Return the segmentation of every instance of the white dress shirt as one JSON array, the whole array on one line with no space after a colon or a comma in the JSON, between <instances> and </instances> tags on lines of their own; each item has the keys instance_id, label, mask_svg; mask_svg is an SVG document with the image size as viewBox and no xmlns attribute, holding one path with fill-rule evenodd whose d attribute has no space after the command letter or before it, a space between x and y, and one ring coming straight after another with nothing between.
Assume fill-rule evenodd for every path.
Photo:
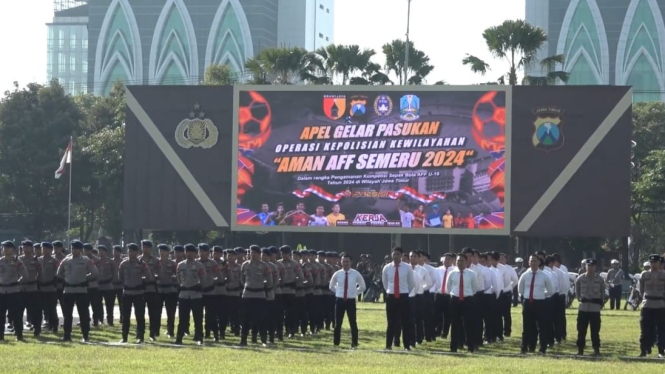
<instances>
[{"instance_id":1,"label":"white dress shirt","mask_svg":"<svg viewBox=\"0 0 665 374\"><path fill-rule=\"evenodd\" d=\"M538 270L535 275L535 278L533 290L533 300L543 300L546 298L546 294L553 294L553 287L551 279L548 275L541 270ZM531 289L531 282L534 273L529 269L520 277L518 285L518 292L525 300L529 300Z\"/></svg>"},{"instance_id":2,"label":"white dress shirt","mask_svg":"<svg viewBox=\"0 0 665 374\"><path fill-rule=\"evenodd\" d=\"M421 283L420 287L417 287L417 294L420 295L431 288L433 283L432 279L429 274L428 270L424 266L416 265L415 271L419 278L421 278Z\"/></svg>"},{"instance_id":3,"label":"white dress shirt","mask_svg":"<svg viewBox=\"0 0 665 374\"><path fill-rule=\"evenodd\" d=\"M349 269L348 274L347 299L354 299L366 289L366 284L361 274L356 269ZM343 269L342 269L335 272L332 277L329 284L329 289L334 292L337 298L344 298L344 291L346 275L347 272Z\"/></svg>"},{"instance_id":4,"label":"white dress shirt","mask_svg":"<svg viewBox=\"0 0 665 374\"><path fill-rule=\"evenodd\" d=\"M326 216L318 216L314 214L313 215L309 216L313 218L313 220L310 220L308 224L310 226L328 226L329 222Z\"/></svg>"},{"instance_id":5,"label":"white dress shirt","mask_svg":"<svg viewBox=\"0 0 665 374\"><path fill-rule=\"evenodd\" d=\"M490 269L478 263L475 268L475 269L482 273L483 283L478 283L479 292L480 291L486 294L490 294L494 291L492 289L493 283L495 283L493 278L494 276Z\"/></svg>"},{"instance_id":6,"label":"white dress shirt","mask_svg":"<svg viewBox=\"0 0 665 374\"><path fill-rule=\"evenodd\" d=\"M502 275L498 269L494 267L490 267L489 269L493 276L492 283L492 291L491 293L495 294L497 299L498 299L503 289L503 279Z\"/></svg>"},{"instance_id":7,"label":"white dress shirt","mask_svg":"<svg viewBox=\"0 0 665 374\"><path fill-rule=\"evenodd\" d=\"M568 292L570 288L570 284L569 277L568 273L565 273L558 268L554 267L553 270L556 274L558 278L559 287L558 285L558 287L560 295L566 295Z\"/></svg>"},{"instance_id":8,"label":"white dress shirt","mask_svg":"<svg viewBox=\"0 0 665 374\"><path fill-rule=\"evenodd\" d=\"M503 287L504 285L503 292L508 293L512 292L513 288L517 286L519 280L516 271L510 266L505 265L498 263L497 268L503 277Z\"/></svg>"},{"instance_id":9,"label":"white dress shirt","mask_svg":"<svg viewBox=\"0 0 665 374\"><path fill-rule=\"evenodd\" d=\"M398 270L399 276L399 290L400 294L409 294L415 287L414 272L410 265L400 261ZM382 280L384 288L387 294L394 294L395 285L394 281L395 271L395 266L394 261L384 266L382 273Z\"/></svg>"},{"instance_id":10,"label":"white dress shirt","mask_svg":"<svg viewBox=\"0 0 665 374\"><path fill-rule=\"evenodd\" d=\"M431 286L427 291L431 292L432 293L436 292L437 274L437 268L433 267L429 263L425 263L423 266L428 272L431 282Z\"/></svg>"},{"instance_id":11,"label":"white dress shirt","mask_svg":"<svg viewBox=\"0 0 665 374\"><path fill-rule=\"evenodd\" d=\"M568 270L566 266L562 264L561 263L559 269L565 273L568 274Z\"/></svg>"},{"instance_id":12,"label":"white dress shirt","mask_svg":"<svg viewBox=\"0 0 665 374\"><path fill-rule=\"evenodd\" d=\"M460 279L462 273L464 281L463 288L464 297L470 297L474 295L478 290L478 285L477 276L475 276L475 273L468 269L464 269L463 273L458 269L454 269L448 276L447 283L447 289L449 293L453 296L459 297Z\"/></svg>"},{"instance_id":13,"label":"white dress shirt","mask_svg":"<svg viewBox=\"0 0 665 374\"><path fill-rule=\"evenodd\" d=\"M456 269L456 267L455 266L451 266L447 268L443 267L445 266L440 266L440 267L435 270L437 270L437 274L436 283L434 287L437 293L442 294L442 287L443 285L444 277L446 277L446 283L447 281L447 276L449 276L452 271ZM444 290L443 294L445 294L449 293L448 289Z\"/></svg>"},{"instance_id":14,"label":"white dress shirt","mask_svg":"<svg viewBox=\"0 0 665 374\"><path fill-rule=\"evenodd\" d=\"M417 264L414 268L412 265L412 269L414 270L414 278L415 286L409 293L409 297L414 297L419 294L422 294L423 291L422 291L424 283L423 274L422 270L418 270L423 268Z\"/></svg>"},{"instance_id":15,"label":"white dress shirt","mask_svg":"<svg viewBox=\"0 0 665 374\"><path fill-rule=\"evenodd\" d=\"M545 266L543 271L550 277L552 284L553 290L551 294L546 294L546 297L550 297L554 295L559 293L559 282L557 274L554 272L552 268Z\"/></svg>"},{"instance_id":16,"label":"white dress shirt","mask_svg":"<svg viewBox=\"0 0 665 374\"><path fill-rule=\"evenodd\" d=\"M467 268L471 271L476 275L477 279L478 290L482 291L485 283L484 279L484 275L478 264L472 264L471 266Z\"/></svg>"}]
</instances>

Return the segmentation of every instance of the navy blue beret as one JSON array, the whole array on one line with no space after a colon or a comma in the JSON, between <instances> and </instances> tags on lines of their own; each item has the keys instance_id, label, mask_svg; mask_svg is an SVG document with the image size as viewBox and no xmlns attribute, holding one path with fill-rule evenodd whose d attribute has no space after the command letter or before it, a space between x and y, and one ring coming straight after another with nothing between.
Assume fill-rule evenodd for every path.
<instances>
[{"instance_id":1,"label":"navy blue beret","mask_svg":"<svg viewBox=\"0 0 665 374\"><path fill-rule=\"evenodd\" d=\"M103 245L100 245L96 248L100 251L108 252L106 251L108 251L107 247Z\"/></svg>"},{"instance_id":2,"label":"navy blue beret","mask_svg":"<svg viewBox=\"0 0 665 374\"><path fill-rule=\"evenodd\" d=\"M93 248L92 244L88 243L86 243L83 245L83 249L88 250L93 250Z\"/></svg>"},{"instance_id":3,"label":"navy blue beret","mask_svg":"<svg viewBox=\"0 0 665 374\"><path fill-rule=\"evenodd\" d=\"M55 241L52 243L54 248L63 248L64 246L62 242L60 241Z\"/></svg>"},{"instance_id":4,"label":"navy blue beret","mask_svg":"<svg viewBox=\"0 0 665 374\"><path fill-rule=\"evenodd\" d=\"M41 248L42 246L40 242L38 242L33 245L35 248Z\"/></svg>"},{"instance_id":5,"label":"navy blue beret","mask_svg":"<svg viewBox=\"0 0 665 374\"><path fill-rule=\"evenodd\" d=\"M244 248L240 247L236 247L234 250L236 254L243 254L247 251Z\"/></svg>"},{"instance_id":6,"label":"navy blue beret","mask_svg":"<svg viewBox=\"0 0 665 374\"><path fill-rule=\"evenodd\" d=\"M15 248L15 244L11 241L7 240L8 241L3 241L0 245L7 248Z\"/></svg>"},{"instance_id":7,"label":"navy blue beret","mask_svg":"<svg viewBox=\"0 0 665 374\"><path fill-rule=\"evenodd\" d=\"M33 242L29 240L25 240L21 242L21 245L24 246L33 246Z\"/></svg>"},{"instance_id":8,"label":"navy blue beret","mask_svg":"<svg viewBox=\"0 0 665 374\"><path fill-rule=\"evenodd\" d=\"M197 252L197 247L193 244L190 243L185 245L185 251L188 252Z\"/></svg>"},{"instance_id":9,"label":"navy blue beret","mask_svg":"<svg viewBox=\"0 0 665 374\"><path fill-rule=\"evenodd\" d=\"M139 250L139 246L135 243L132 243L127 246L128 250L133 251L137 251Z\"/></svg>"},{"instance_id":10,"label":"navy blue beret","mask_svg":"<svg viewBox=\"0 0 665 374\"><path fill-rule=\"evenodd\" d=\"M75 240L71 242L71 247L74 249L83 249L83 243L77 240Z\"/></svg>"},{"instance_id":11,"label":"navy blue beret","mask_svg":"<svg viewBox=\"0 0 665 374\"><path fill-rule=\"evenodd\" d=\"M153 247L153 243L149 240L142 240L141 243L142 246L146 246L151 248Z\"/></svg>"},{"instance_id":12,"label":"navy blue beret","mask_svg":"<svg viewBox=\"0 0 665 374\"><path fill-rule=\"evenodd\" d=\"M291 253L292 250L291 249L288 245L284 245L280 247L280 251L283 253Z\"/></svg>"},{"instance_id":13,"label":"navy blue beret","mask_svg":"<svg viewBox=\"0 0 665 374\"><path fill-rule=\"evenodd\" d=\"M271 252L269 248L263 247L265 248L261 248L261 253L263 254L270 255Z\"/></svg>"},{"instance_id":14,"label":"navy blue beret","mask_svg":"<svg viewBox=\"0 0 665 374\"><path fill-rule=\"evenodd\" d=\"M252 245L249 247L249 251L255 253L259 253L261 252L261 248L257 245Z\"/></svg>"},{"instance_id":15,"label":"navy blue beret","mask_svg":"<svg viewBox=\"0 0 665 374\"><path fill-rule=\"evenodd\" d=\"M158 247L159 250L162 251L170 251L170 249L168 245L164 244L159 244Z\"/></svg>"},{"instance_id":16,"label":"navy blue beret","mask_svg":"<svg viewBox=\"0 0 665 374\"><path fill-rule=\"evenodd\" d=\"M321 250L319 251L317 251L316 254L320 256L326 256L326 252Z\"/></svg>"},{"instance_id":17,"label":"navy blue beret","mask_svg":"<svg viewBox=\"0 0 665 374\"><path fill-rule=\"evenodd\" d=\"M317 255L317 251L313 249L309 249L311 250L308 250L308 254L311 255Z\"/></svg>"},{"instance_id":18,"label":"navy blue beret","mask_svg":"<svg viewBox=\"0 0 665 374\"><path fill-rule=\"evenodd\" d=\"M656 254L653 254L649 256L649 261L652 262L660 262L660 255Z\"/></svg>"},{"instance_id":19,"label":"navy blue beret","mask_svg":"<svg viewBox=\"0 0 665 374\"><path fill-rule=\"evenodd\" d=\"M42 248L53 248L53 247L52 243L48 242L42 242L41 245Z\"/></svg>"},{"instance_id":20,"label":"navy blue beret","mask_svg":"<svg viewBox=\"0 0 665 374\"><path fill-rule=\"evenodd\" d=\"M224 253L224 249L220 246L213 246L213 248L212 249L214 253Z\"/></svg>"},{"instance_id":21,"label":"navy blue beret","mask_svg":"<svg viewBox=\"0 0 665 374\"><path fill-rule=\"evenodd\" d=\"M201 251L210 251L210 248L208 244L204 243L200 243L199 242L198 247Z\"/></svg>"},{"instance_id":22,"label":"navy blue beret","mask_svg":"<svg viewBox=\"0 0 665 374\"><path fill-rule=\"evenodd\" d=\"M184 246L180 245L175 245L173 248L174 252L184 252L185 250Z\"/></svg>"},{"instance_id":23,"label":"navy blue beret","mask_svg":"<svg viewBox=\"0 0 665 374\"><path fill-rule=\"evenodd\" d=\"M123 252L122 251L122 247L119 245L114 245L113 247L113 251Z\"/></svg>"}]
</instances>

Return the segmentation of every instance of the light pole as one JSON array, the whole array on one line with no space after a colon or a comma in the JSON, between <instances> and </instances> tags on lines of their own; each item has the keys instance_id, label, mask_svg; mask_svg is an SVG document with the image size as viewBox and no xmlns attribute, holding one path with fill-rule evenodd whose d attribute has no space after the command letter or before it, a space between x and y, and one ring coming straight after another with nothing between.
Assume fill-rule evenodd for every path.
<instances>
[{"instance_id":1,"label":"light pole","mask_svg":"<svg viewBox=\"0 0 665 374\"><path fill-rule=\"evenodd\" d=\"M404 75L404 84L407 84L408 80L408 76L409 56L409 38L410 18L410 14L411 0L406 0L408 1L407 22L406 40L405 51Z\"/></svg>"}]
</instances>

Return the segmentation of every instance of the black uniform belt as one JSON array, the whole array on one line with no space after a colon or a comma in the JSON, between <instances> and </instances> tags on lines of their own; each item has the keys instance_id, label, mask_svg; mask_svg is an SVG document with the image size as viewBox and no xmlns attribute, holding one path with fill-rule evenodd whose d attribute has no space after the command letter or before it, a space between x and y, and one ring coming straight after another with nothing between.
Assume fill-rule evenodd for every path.
<instances>
[{"instance_id":1,"label":"black uniform belt","mask_svg":"<svg viewBox=\"0 0 665 374\"><path fill-rule=\"evenodd\" d=\"M657 301L664 300L664 298L662 297L646 296L645 295L645 299L648 300Z\"/></svg>"},{"instance_id":2,"label":"black uniform belt","mask_svg":"<svg viewBox=\"0 0 665 374\"><path fill-rule=\"evenodd\" d=\"M180 287L180 291L201 291L201 286L199 285L195 285L197 286L187 287Z\"/></svg>"},{"instance_id":3,"label":"black uniform belt","mask_svg":"<svg viewBox=\"0 0 665 374\"><path fill-rule=\"evenodd\" d=\"M26 282L22 282L21 284L26 286L35 285L37 284L37 281L28 281Z\"/></svg>"},{"instance_id":4,"label":"black uniform belt","mask_svg":"<svg viewBox=\"0 0 665 374\"><path fill-rule=\"evenodd\" d=\"M269 291L273 290L275 288L273 287L265 287L264 290L268 292Z\"/></svg>"},{"instance_id":5,"label":"black uniform belt","mask_svg":"<svg viewBox=\"0 0 665 374\"><path fill-rule=\"evenodd\" d=\"M158 284L157 287L160 288L172 288L176 286L173 284Z\"/></svg>"},{"instance_id":6,"label":"black uniform belt","mask_svg":"<svg viewBox=\"0 0 665 374\"><path fill-rule=\"evenodd\" d=\"M603 304L603 300L599 298L595 299L583 298L582 297L581 302L597 304L602 306Z\"/></svg>"},{"instance_id":7,"label":"black uniform belt","mask_svg":"<svg viewBox=\"0 0 665 374\"><path fill-rule=\"evenodd\" d=\"M39 285L42 286L53 286L57 283L55 282L57 281L53 280L49 282L39 282Z\"/></svg>"},{"instance_id":8,"label":"black uniform belt","mask_svg":"<svg viewBox=\"0 0 665 374\"><path fill-rule=\"evenodd\" d=\"M19 283L17 282L12 282L14 283L4 284L0 284L0 287L14 287L19 285Z\"/></svg>"},{"instance_id":9,"label":"black uniform belt","mask_svg":"<svg viewBox=\"0 0 665 374\"><path fill-rule=\"evenodd\" d=\"M156 282L154 281L144 281L144 285L147 286L157 285L156 284Z\"/></svg>"},{"instance_id":10,"label":"black uniform belt","mask_svg":"<svg viewBox=\"0 0 665 374\"><path fill-rule=\"evenodd\" d=\"M263 288L251 288L247 287L246 289L245 287L245 291L254 292L263 292L267 289Z\"/></svg>"},{"instance_id":11,"label":"black uniform belt","mask_svg":"<svg viewBox=\"0 0 665 374\"><path fill-rule=\"evenodd\" d=\"M109 284L112 282L112 279L107 279L109 280L102 280L98 281L99 286L100 285L104 285Z\"/></svg>"},{"instance_id":12,"label":"black uniform belt","mask_svg":"<svg viewBox=\"0 0 665 374\"><path fill-rule=\"evenodd\" d=\"M132 287L132 286L123 285L123 290L128 291L132 291L145 290L145 286L144 285L140 285Z\"/></svg>"},{"instance_id":13,"label":"black uniform belt","mask_svg":"<svg viewBox=\"0 0 665 374\"><path fill-rule=\"evenodd\" d=\"M88 282L86 281L87 282L77 283L75 284L66 282L64 283L65 287L88 287Z\"/></svg>"},{"instance_id":14,"label":"black uniform belt","mask_svg":"<svg viewBox=\"0 0 665 374\"><path fill-rule=\"evenodd\" d=\"M207 292L214 291L215 287L214 285L210 286L201 288L201 292Z\"/></svg>"},{"instance_id":15,"label":"black uniform belt","mask_svg":"<svg viewBox=\"0 0 665 374\"><path fill-rule=\"evenodd\" d=\"M233 288L227 288L227 291L236 291L240 290L240 287L237 287Z\"/></svg>"},{"instance_id":16,"label":"black uniform belt","mask_svg":"<svg viewBox=\"0 0 665 374\"><path fill-rule=\"evenodd\" d=\"M218 286L225 286L226 284L226 282L219 282L215 284Z\"/></svg>"},{"instance_id":17,"label":"black uniform belt","mask_svg":"<svg viewBox=\"0 0 665 374\"><path fill-rule=\"evenodd\" d=\"M289 282L291 283L286 283L281 285L282 288L296 288L296 282Z\"/></svg>"}]
</instances>

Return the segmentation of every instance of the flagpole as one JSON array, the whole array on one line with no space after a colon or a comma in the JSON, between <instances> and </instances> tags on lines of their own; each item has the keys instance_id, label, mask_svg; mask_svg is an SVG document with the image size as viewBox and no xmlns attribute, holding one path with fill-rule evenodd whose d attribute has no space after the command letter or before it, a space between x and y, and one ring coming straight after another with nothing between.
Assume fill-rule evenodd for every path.
<instances>
[{"instance_id":1,"label":"flagpole","mask_svg":"<svg viewBox=\"0 0 665 374\"><path fill-rule=\"evenodd\" d=\"M68 212L68 216L67 237L67 245L69 248L70 241L71 219L72 192L72 175L73 153L73 138L74 137L70 136L70 144L72 149L70 152L70 159L69 166L70 164L69 183L69 189Z\"/></svg>"}]
</instances>

